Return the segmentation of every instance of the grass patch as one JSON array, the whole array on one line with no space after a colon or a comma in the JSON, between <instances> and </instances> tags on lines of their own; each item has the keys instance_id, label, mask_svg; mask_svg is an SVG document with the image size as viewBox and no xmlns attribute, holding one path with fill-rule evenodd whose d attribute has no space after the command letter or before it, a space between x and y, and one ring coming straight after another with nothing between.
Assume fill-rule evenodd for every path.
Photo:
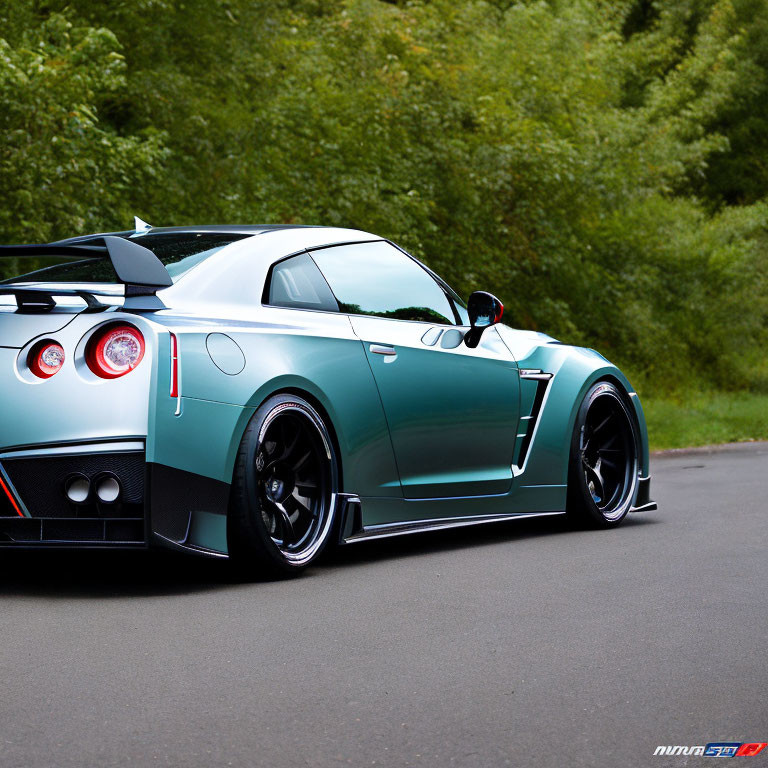
<instances>
[{"instance_id":1,"label":"grass patch","mask_svg":"<svg viewBox=\"0 0 768 768\"><path fill-rule=\"evenodd\" d=\"M647 421L651 450L687 447L734 442L768 439L768 395L744 393L695 393L678 399L641 398Z\"/></svg>"}]
</instances>

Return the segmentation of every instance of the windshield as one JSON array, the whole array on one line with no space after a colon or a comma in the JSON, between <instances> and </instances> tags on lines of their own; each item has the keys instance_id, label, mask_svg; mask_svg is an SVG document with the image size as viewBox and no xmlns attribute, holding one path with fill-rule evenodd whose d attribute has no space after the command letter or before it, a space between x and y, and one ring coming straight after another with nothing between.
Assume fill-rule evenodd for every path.
<instances>
[{"instance_id":1,"label":"windshield","mask_svg":"<svg viewBox=\"0 0 768 768\"><path fill-rule=\"evenodd\" d=\"M119 283L110 260L104 257L97 258L57 257L27 257L0 259L0 282L7 283L23 282L106 283ZM167 233L136 236L130 239L146 247L154 253L166 267L174 283L192 268L227 245L251 235L228 233Z\"/></svg>"}]
</instances>

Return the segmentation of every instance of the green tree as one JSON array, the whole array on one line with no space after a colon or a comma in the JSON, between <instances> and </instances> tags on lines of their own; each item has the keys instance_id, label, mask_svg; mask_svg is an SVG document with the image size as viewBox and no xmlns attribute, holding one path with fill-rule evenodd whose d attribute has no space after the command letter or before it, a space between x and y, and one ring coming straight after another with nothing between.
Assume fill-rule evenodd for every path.
<instances>
[{"instance_id":1,"label":"green tree","mask_svg":"<svg viewBox=\"0 0 768 768\"><path fill-rule=\"evenodd\" d=\"M140 197L136 191L162 179L166 154L162 134L149 128L139 134L122 133L100 119L97 103L126 87L125 65L116 36L105 28L79 27L64 15L53 14L37 25L22 31L12 43L0 37L0 188L3 194L0 209L0 236L5 242L47 240L83 231L125 227Z\"/></svg>"},{"instance_id":2,"label":"green tree","mask_svg":"<svg viewBox=\"0 0 768 768\"><path fill-rule=\"evenodd\" d=\"M704 387L768 389L768 367L763 358L768 314L766 226L768 183L768 8L763 0L546 0L519 2L471 0L187 0L182 4L161 0L19 0L0 14L0 234L4 240L32 240L129 225L133 212L159 225L214 221L319 223L369 229L400 242L465 293L481 287L499 293L511 324L549 332L565 341L594 346L629 370L647 391Z\"/></svg>"}]
</instances>

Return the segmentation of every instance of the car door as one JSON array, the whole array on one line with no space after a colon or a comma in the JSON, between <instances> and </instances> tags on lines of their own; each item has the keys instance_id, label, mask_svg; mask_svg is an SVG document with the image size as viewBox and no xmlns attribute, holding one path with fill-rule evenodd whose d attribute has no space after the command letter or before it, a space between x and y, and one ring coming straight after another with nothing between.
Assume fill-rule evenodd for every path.
<instances>
[{"instance_id":1,"label":"car door","mask_svg":"<svg viewBox=\"0 0 768 768\"><path fill-rule=\"evenodd\" d=\"M506 493L511 487L513 453L519 415L519 380L516 364L494 328L486 330L478 347L470 349L462 341L467 328L457 326L458 314L443 288L424 267L388 242L380 241L318 249L311 254L364 346L377 385L387 419L404 497L412 499L477 496Z\"/></svg>"}]
</instances>

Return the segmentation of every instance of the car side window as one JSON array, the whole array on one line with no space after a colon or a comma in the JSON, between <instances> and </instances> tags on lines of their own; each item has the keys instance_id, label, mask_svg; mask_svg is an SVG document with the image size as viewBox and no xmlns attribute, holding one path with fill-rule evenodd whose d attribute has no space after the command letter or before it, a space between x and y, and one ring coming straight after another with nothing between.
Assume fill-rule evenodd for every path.
<instances>
[{"instance_id":1,"label":"car side window","mask_svg":"<svg viewBox=\"0 0 768 768\"><path fill-rule=\"evenodd\" d=\"M455 325L454 312L444 291L428 272L415 261L387 242L379 241L319 249L311 252L312 257L320 269L338 302L340 311L349 314L372 315L385 318Z\"/></svg>"},{"instance_id":2,"label":"car side window","mask_svg":"<svg viewBox=\"0 0 768 768\"><path fill-rule=\"evenodd\" d=\"M277 263L272 268L266 302L273 306L339 312L339 307L329 287L312 258L306 252Z\"/></svg>"}]
</instances>

